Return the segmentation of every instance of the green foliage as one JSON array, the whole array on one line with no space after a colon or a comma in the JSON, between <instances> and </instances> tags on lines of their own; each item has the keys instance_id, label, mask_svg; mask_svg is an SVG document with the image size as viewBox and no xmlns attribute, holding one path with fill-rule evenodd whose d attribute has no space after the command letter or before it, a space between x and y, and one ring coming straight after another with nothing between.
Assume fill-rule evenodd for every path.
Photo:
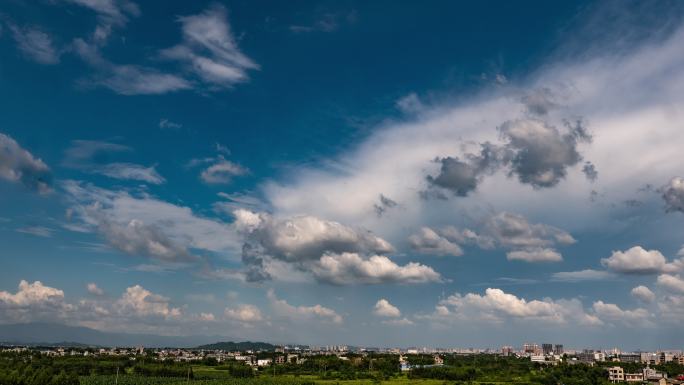
<instances>
[{"instance_id":1,"label":"green foliage","mask_svg":"<svg viewBox=\"0 0 684 385\"><path fill-rule=\"evenodd\" d=\"M657 365L653 368L658 371L668 373L668 377L674 378L680 375L684 375L684 365L681 365L676 362L672 361L664 364Z\"/></svg>"},{"instance_id":2,"label":"green foliage","mask_svg":"<svg viewBox=\"0 0 684 385\"><path fill-rule=\"evenodd\" d=\"M513 357L501 357L483 354L463 356L455 355L447 356L445 360L445 366L431 367L415 367L409 373L409 379L433 379L462 382L476 382L480 383L505 381L518 384L527 383L531 384L552 385L562 384L567 385L592 385L607 384L607 371L601 367L592 367L585 365L571 365L563 364L556 366L546 366L537 363L533 363L527 359L520 359Z\"/></svg>"},{"instance_id":3,"label":"green foliage","mask_svg":"<svg viewBox=\"0 0 684 385\"><path fill-rule=\"evenodd\" d=\"M413 366L432 365L436 362L435 361L433 355L421 354L409 354L411 355L406 355L405 357L408 363Z\"/></svg>"},{"instance_id":4,"label":"green foliage","mask_svg":"<svg viewBox=\"0 0 684 385\"><path fill-rule=\"evenodd\" d=\"M194 374L191 367L186 364L178 364L168 361L170 362L154 363L149 363L139 364L133 367L133 373L141 376L152 377L171 377L194 378Z\"/></svg>"},{"instance_id":5,"label":"green foliage","mask_svg":"<svg viewBox=\"0 0 684 385\"><path fill-rule=\"evenodd\" d=\"M399 370L399 356L392 354L349 354L344 357L332 355L302 356L299 364L289 363L261 368L257 371L239 361L218 361L211 359L189 363L157 360L149 356L126 357L108 356L80 356L48 357L35 352L20 353L0 353L0 385L110 385L116 382L121 385L191 384L196 385L369 385L374 384L393 385L405 385L418 380L425 385L493 384L528 385L608 385L606 366L622 365L628 372L638 372L643 365L632 363L602 363L595 366L562 364L555 366L533 363L529 359L491 355L466 355L448 354L442 355L445 365L434 367L432 355L413 355L407 360L414 365L405 377ZM655 368L674 377L684 372L684 367L673 362Z\"/></svg>"},{"instance_id":6,"label":"green foliage","mask_svg":"<svg viewBox=\"0 0 684 385\"><path fill-rule=\"evenodd\" d=\"M189 383L193 385L316 385L311 381L304 381L291 378L276 378L267 377L255 379L215 379L193 380ZM119 376L118 385L176 385L187 384L186 379L182 378L156 377L144 377L132 375ZM81 378L80 385L111 385L115 383L115 376L90 376Z\"/></svg>"}]
</instances>

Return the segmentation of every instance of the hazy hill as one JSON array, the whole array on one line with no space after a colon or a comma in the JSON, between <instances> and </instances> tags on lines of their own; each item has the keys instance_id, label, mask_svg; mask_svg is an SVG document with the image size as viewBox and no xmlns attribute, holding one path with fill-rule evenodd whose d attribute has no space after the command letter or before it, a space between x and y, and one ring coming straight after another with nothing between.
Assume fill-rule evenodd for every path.
<instances>
[{"instance_id":1,"label":"hazy hill","mask_svg":"<svg viewBox=\"0 0 684 385\"><path fill-rule=\"evenodd\" d=\"M202 345L197 347L198 349L213 350L240 351L251 350L271 351L275 350L276 346L269 343L261 342L256 342L246 341L244 342L218 342L210 344Z\"/></svg>"},{"instance_id":2,"label":"hazy hill","mask_svg":"<svg viewBox=\"0 0 684 385\"><path fill-rule=\"evenodd\" d=\"M79 344L93 346L119 347L130 346L163 347L193 347L201 344L205 344L226 338L223 336L163 336L150 334L118 333L105 332L85 327L71 326L48 323L28 323L24 324L16 324L0 325L0 342L8 344L30 344L35 345L40 344L53 345L62 344L72 346Z\"/></svg>"}]
</instances>

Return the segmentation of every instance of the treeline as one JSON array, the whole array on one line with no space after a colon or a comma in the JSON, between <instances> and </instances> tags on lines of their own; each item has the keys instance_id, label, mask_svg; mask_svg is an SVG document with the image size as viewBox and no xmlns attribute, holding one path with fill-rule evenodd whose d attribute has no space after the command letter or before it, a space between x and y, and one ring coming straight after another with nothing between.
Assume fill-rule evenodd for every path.
<instances>
[{"instance_id":1,"label":"treeline","mask_svg":"<svg viewBox=\"0 0 684 385\"><path fill-rule=\"evenodd\" d=\"M305 361L298 363L288 363L274 367L260 368L266 374L270 373L275 375L290 374L297 376L300 375L315 375L322 379L339 380L371 379L384 380L388 379L400 373L399 359L397 355L385 354L374 354L365 356L353 354L348 354L343 358L332 355L325 355L305 357Z\"/></svg>"},{"instance_id":2,"label":"treeline","mask_svg":"<svg viewBox=\"0 0 684 385\"><path fill-rule=\"evenodd\" d=\"M49 361L39 360L33 360L33 356L29 354L15 355L7 355L3 354L0 358L0 384L5 385L79 385L79 377L75 373L67 372L58 366L51 365Z\"/></svg>"},{"instance_id":3,"label":"treeline","mask_svg":"<svg viewBox=\"0 0 684 385\"><path fill-rule=\"evenodd\" d=\"M467 383L473 381L484 382L496 382L505 381L517 384L526 384L555 385L559 384L572 385L598 385L607 384L607 372L605 368L582 365L571 365L563 364L556 366L548 366L537 363L533 363L528 360L511 357L501 357L483 354L466 356L450 355L445 357L445 365L434 367L416 367L411 369L408 375L410 379L434 379Z\"/></svg>"}]
</instances>

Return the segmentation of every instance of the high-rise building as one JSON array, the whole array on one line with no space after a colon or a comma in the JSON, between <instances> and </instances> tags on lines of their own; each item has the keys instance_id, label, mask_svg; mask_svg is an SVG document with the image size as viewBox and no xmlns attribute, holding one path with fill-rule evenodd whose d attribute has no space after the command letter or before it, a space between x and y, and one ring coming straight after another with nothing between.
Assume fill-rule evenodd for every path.
<instances>
[{"instance_id":1,"label":"high-rise building","mask_svg":"<svg viewBox=\"0 0 684 385\"><path fill-rule=\"evenodd\" d=\"M554 347L554 354L559 355L563 355L564 351L563 345L561 344L556 344Z\"/></svg>"},{"instance_id":2,"label":"high-rise building","mask_svg":"<svg viewBox=\"0 0 684 385\"><path fill-rule=\"evenodd\" d=\"M539 355L541 352L538 344L530 343L525 343L523 346L523 352L524 354L533 355Z\"/></svg>"},{"instance_id":3,"label":"high-rise building","mask_svg":"<svg viewBox=\"0 0 684 385\"><path fill-rule=\"evenodd\" d=\"M501 352L503 356L510 356L512 355L514 350L512 346L504 346L501 348Z\"/></svg>"},{"instance_id":4,"label":"high-rise building","mask_svg":"<svg viewBox=\"0 0 684 385\"><path fill-rule=\"evenodd\" d=\"M549 355L553 353L553 345L549 343L543 343L542 346L542 351L544 355Z\"/></svg>"}]
</instances>

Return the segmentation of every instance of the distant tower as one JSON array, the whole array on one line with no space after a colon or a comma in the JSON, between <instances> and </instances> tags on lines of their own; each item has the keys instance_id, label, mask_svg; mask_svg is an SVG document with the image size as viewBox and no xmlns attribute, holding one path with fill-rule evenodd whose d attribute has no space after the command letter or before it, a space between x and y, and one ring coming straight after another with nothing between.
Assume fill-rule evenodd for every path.
<instances>
[{"instance_id":1,"label":"distant tower","mask_svg":"<svg viewBox=\"0 0 684 385\"><path fill-rule=\"evenodd\" d=\"M523 350L524 354L531 355L536 355L540 353L539 351L539 347L537 344L531 343L525 343L523 346Z\"/></svg>"},{"instance_id":2,"label":"distant tower","mask_svg":"<svg viewBox=\"0 0 684 385\"><path fill-rule=\"evenodd\" d=\"M549 343L546 343L542 344L542 351L544 355L551 355L553 352L553 345Z\"/></svg>"},{"instance_id":3,"label":"distant tower","mask_svg":"<svg viewBox=\"0 0 684 385\"><path fill-rule=\"evenodd\" d=\"M554 353L557 355L563 355L564 351L563 345L561 344L556 344L554 348Z\"/></svg>"}]
</instances>

